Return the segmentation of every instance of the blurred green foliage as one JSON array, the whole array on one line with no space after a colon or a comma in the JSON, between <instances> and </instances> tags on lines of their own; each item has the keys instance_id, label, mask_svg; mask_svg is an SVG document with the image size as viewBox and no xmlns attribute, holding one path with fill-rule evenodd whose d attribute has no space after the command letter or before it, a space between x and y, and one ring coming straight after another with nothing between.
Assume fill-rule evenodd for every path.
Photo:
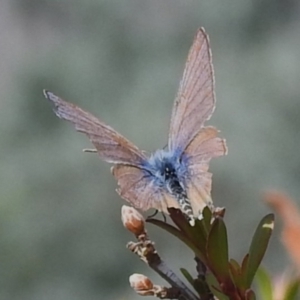
<instances>
[{"instance_id":1,"label":"blurred green foliage","mask_svg":"<svg viewBox=\"0 0 300 300\"><path fill-rule=\"evenodd\" d=\"M216 76L217 109L210 123L218 127L228 142L229 156L212 162L213 182L213 198L216 204L227 208L226 219L231 256L242 258L248 244L247 230L255 226L257 220L269 211L259 200L262 189L274 187L288 191L300 200L299 119L300 70L299 55L300 41L299 2L295 0L229 1L129 0L122 1L14 0L2 0L0 13L1 59L1 75L0 86L1 102L0 119L1 157L0 178L1 186L0 221L0 299L56 299L136 299L128 284L128 276L134 272L147 270L123 247L129 238L123 229L120 220L120 208L123 202L114 191L116 184L110 174L108 165L100 161L96 155L82 153L81 148L91 147L86 138L75 132L71 126L57 119L42 94L42 89L46 88L92 112L141 147L150 151L165 145L172 106L187 54L197 28L203 25L210 36ZM182 267L182 257L191 255L174 240L168 240L159 231L155 240L165 259L178 267ZM279 272L288 262L275 234L264 262L271 272Z\"/></svg>"},{"instance_id":2,"label":"blurred green foliage","mask_svg":"<svg viewBox=\"0 0 300 300\"><path fill-rule=\"evenodd\" d=\"M252 299L256 299L254 291L252 289L252 283L267 249L274 227L274 214L268 214L261 220L254 233L249 250L244 257L241 263L237 262L235 259L229 258L227 229L223 217L214 217L207 206L203 211L203 218L196 221L194 226L190 226L186 217L179 211L175 209L169 209L170 217L176 226L159 220L150 218L147 222L155 225L165 230L186 244L194 253L198 271L197 278L193 278L187 270L183 268L180 269L183 275L198 293L200 299L211 299L211 293L219 300ZM262 286L270 280L267 275L263 278L258 276L260 280L260 286Z\"/></svg>"}]
</instances>

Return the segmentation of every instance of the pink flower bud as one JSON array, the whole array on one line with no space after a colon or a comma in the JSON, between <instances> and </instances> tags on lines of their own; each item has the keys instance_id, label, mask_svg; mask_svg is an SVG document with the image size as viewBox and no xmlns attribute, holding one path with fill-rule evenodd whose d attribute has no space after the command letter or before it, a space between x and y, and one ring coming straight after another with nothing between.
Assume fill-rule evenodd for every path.
<instances>
[{"instance_id":1,"label":"pink flower bud","mask_svg":"<svg viewBox=\"0 0 300 300\"><path fill-rule=\"evenodd\" d=\"M135 209L131 207L124 205L122 207L121 216L124 227L137 236L142 235L140 234L145 234L145 226L144 228L145 221L142 215Z\"/></svg>"},{"instance_id":2,"label":"pink flower bud","mask_svg":"<svg viewBox=\"0 0 300 300\"><path fill-rule=\"evenodd\" d=\"M154 295L153 284L151 280L147 277L141 274L134 274L129 277L129 281L132 288L140 295L145 296Z\"/></svg>"}]
</instances>

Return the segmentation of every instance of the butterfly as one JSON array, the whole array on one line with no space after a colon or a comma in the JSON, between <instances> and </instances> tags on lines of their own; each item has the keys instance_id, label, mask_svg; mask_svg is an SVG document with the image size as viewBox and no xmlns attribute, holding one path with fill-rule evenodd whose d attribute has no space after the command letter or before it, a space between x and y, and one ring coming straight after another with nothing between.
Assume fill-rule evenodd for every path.
<instances>
[{"instance_id":1,"label":"butterfly","mask_svg":"<svg viewBox=\"0 0 300 300\"><path fill-rule=\"evenodd\" d=\"M210 159L227 154L226 141L218 136L218 129L210 126L205 127L204 123L209 120L215 108L214 75L209 39L203 28L199 28L189 53L182 78L172 112L168 143L167 147L156 151L150 155L139 149L123 136L91 114L74 105L63 100L49 91L44 90L44 96L54 104L54 111L59 118L72 122L75 126L76 130L87 135L101 158L109 163L113 163L112 172L118 183L118 194L136 208L145 211L151 208L167 213L169 208L178 208L187 216L191 225L195 225L195 218L201 217L204 207L208 206L212 212L214 208L211 195L212 174L208 172Z\"/></svg>"}]
</instances>

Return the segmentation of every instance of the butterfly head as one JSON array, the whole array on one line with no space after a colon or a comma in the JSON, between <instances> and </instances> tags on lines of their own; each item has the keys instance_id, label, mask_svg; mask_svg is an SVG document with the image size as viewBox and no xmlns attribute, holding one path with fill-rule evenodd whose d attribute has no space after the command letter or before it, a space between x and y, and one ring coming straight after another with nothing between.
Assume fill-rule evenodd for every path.
<instances>
[{"instance_id":1,"label":"butterfly head","mask_svg":"<svg viewBox=\"0 0 300 300\"><path fill-rule=\"evenodd\" d=\"M187 171L186 161L182 157L182 156L173 151L171 151L167 150L158 150L152 154L147 162L147 166L146 167L155 178L155 180L160 186L164 186L167 181L176 179L180 181L180 182L184 181L184 177Z\"/></svg>"}]
</instances>

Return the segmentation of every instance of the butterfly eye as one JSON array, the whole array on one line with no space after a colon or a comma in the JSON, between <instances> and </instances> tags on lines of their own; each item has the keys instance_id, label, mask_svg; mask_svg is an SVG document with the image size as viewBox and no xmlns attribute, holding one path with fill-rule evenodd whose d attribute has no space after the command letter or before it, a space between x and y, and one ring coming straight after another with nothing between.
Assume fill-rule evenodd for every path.
<instances>
[{"instance_id":1,"label":"butterfly eye","mask_svg":"<svg viewBox=\"0 0 300 300\"><path fill-rule=\"evenodd\" d=\"M162 169L161 175L165 177L168 177L169 173L169 168L168 167L164 167L166 168Z\"/></svg>"}]
</instances>

